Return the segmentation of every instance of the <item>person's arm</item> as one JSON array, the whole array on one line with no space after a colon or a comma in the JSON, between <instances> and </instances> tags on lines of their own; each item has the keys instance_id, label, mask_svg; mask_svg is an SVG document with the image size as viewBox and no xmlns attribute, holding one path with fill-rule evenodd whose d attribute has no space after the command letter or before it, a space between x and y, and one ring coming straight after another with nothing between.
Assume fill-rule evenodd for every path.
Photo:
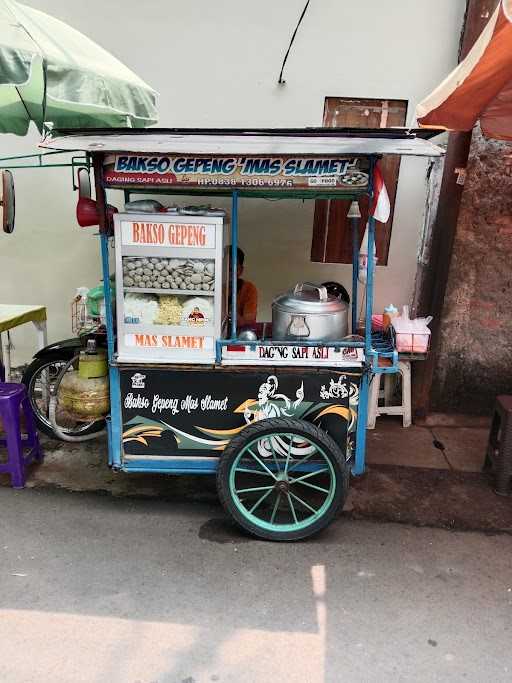
<instances>
[{"instance_id":1,"label":"person's arm","mask_svg":"<svg viewBox=\"0 0 512 683\"><path fill-rule=\"evenodd\" d=\"M238 318L238 326L240 327L252 324L256 322L257 312L258 293L254 284L246 281L243 285L242 290L240 293L240 304Z\"/></svg>"}]
</instances>

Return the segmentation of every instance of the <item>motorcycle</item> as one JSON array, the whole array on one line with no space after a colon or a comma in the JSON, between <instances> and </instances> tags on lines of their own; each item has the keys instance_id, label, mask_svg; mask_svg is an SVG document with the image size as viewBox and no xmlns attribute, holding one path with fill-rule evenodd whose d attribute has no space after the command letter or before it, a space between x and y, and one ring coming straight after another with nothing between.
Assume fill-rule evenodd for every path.
<instances>
[{"instance_id":1,"label":"motorcycle","mask_svg":"<svg viewBox=\"0 0 512 683\"><path fill-rule=\"evenodd\" d=\"M72 327L75 337L53 343L38 351L22 375L22 381L26 388L38 429L54 439L62 438L54 429L49 417L50 399L51 393L59 376L65 367L73 358L77 358L81 350L86 349L92 339L98 348L107 348L106 330L103 323L102 302L103 290L101 286L91 290L79 289L72 303ZM67 436L80 437L94 434L105 429L105 419L98 419L88 422L76 420L71 416L60 409L57 415L59 430ZM78 361L70 365L67 371L73 371L77 366Z\"/></svg>"}]
</instances>

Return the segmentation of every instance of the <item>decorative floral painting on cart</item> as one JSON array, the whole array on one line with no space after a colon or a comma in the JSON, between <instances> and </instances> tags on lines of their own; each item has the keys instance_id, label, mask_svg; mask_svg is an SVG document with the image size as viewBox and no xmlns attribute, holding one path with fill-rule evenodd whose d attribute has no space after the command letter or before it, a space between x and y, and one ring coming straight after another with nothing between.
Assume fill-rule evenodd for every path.
<instances>
[{"instance_id":1,"label":"decorative floral painting on cart","mask_svg":"<svg viewBox=\"0 0 512 683\"><path fill-rule=\"evenodd\" d=\"M290 417L306 420L326 430L345 452L348 460L353 453L359 394L360 371L344 371L325 369L309 369L305 372L275 370L267 368L256 371L210 370L166 370L148 367L132 368L121 370L121 389L123 428L123 450L125 456L150 457L218 457L232 438L253 422L269 418Z\"/></svg>"}]
</instances>

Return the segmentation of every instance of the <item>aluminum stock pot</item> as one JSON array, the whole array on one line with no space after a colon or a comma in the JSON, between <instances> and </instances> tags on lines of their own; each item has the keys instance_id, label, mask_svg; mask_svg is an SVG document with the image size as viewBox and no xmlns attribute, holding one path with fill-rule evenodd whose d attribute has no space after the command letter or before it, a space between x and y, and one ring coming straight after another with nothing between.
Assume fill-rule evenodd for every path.
<instances>
[{"instance_id":1,"label":"aluminum stock pot","mask_svg":"<svg viewBox=\"0 0 512 683\"><path fill-rule=\"evenodd\" d=\"M294 290L279 296L272 302L272 336L274 340L291 341L297 340L318 341L333 341L340 340L348 334L348 305L336 297L328 294L326 288L309 283L302 283L295 286Z\"/></svg>"}]
</instances>

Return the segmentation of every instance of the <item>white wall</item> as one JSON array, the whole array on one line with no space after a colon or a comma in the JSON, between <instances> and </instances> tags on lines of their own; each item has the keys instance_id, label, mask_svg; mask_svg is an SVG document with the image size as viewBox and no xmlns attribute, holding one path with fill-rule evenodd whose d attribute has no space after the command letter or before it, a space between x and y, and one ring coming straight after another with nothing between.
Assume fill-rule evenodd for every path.
<instances>
[{"instance_id":1,"label":"white wall","mask_svg":"<svg viewBox=\"0 0 512 683\"><path fill-rule=\"evenodd\" d=\"M286 86L277 85L280 63L305 0L258 0L177 1L89 0L81 4L64 0L25 0L28 4L61 18L108 49L160 92L160 126L321 126L325 96L343 96L408 99L410 124L416 104L455 66L465 0L394 0L322 1L312 3L297 36L285 73ZM16 171L17 209L17 231L12 237L0 237L0 302L41 303L48 306L50 340L70 335L69 302L77 285L96 285L100 274L97 241L93 236L94 229L79 230L74 219L75 198L71 190L70 170ZM350 281L350 267L309 263L313 210L313 202L243 200L241 208L241 245L247 253L247 274L260 288L262 303L259 317L269 319L271 298L301 279ZM416 248L423 213L425 160L405 159L402 163L388 267L378 268L376 310L391 301L399 305L408 301L414 284ZM34 130L27 138L1 137L1 155L32 152L39 138ZM20 330L14 336L18 362L31 356L32 334Z\"/></svg>"}]
</instances>

